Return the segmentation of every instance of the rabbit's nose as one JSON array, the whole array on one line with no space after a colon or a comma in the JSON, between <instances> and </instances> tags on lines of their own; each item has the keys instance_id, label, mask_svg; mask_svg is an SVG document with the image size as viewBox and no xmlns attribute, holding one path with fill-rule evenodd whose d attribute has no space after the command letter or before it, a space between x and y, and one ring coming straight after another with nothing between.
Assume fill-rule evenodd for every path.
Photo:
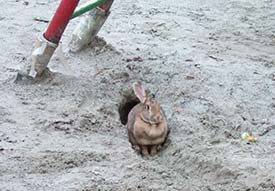
<instances>
[{"instance_id":1,"label":"rabbit's nose","mask_svg":"<svg viewBox=\"0 0 275 191\"><path fill-rule=\"evenodd\" d=\"M158 115L155 117L156 121L161 121L162 119L161 115Z\"/></svg>"}]
</instances>

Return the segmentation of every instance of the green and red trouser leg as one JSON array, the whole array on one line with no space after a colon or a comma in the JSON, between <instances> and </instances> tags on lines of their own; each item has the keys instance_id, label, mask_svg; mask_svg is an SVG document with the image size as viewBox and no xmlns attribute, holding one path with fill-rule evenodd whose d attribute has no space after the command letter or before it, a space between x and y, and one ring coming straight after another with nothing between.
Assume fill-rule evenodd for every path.
<instances>
[{"instance_id":1,"label":"green and red trouser leg","mask_svg":"<svg viewBox=\"0 0 275 191\"><path fill-rule=\"evenodd\" d=\"M102 9L109 13L109 10L114 0L101 0L93 1L91 5L87 5L83 6L76 10L79 0L62 0L58 7L55 13L46 30L41 37L38 37L34 45L34 49L32 55L31 63L29 63L20 70L18 74L21 75L34 78L42 74L45 69L46 69L49 62L54 52L58 45L63 33L65 30L70 20L71 19L76 17L93 8L93 6L97 6Z\"/></svg>"},{"instance_id":2,"label":"green and red trouser leg","mask_svg":"<svg viewBox=\"0 0 275 191\"><path fill-rule=\"evenodd\" d=\"M58 44L65 29L70 20L71 17L79 2L79 0L62 0L59 6L56 11L56 12L49 25L45 33L43 34L44 38L53 43Z\"/></svg>"}]
</instances>

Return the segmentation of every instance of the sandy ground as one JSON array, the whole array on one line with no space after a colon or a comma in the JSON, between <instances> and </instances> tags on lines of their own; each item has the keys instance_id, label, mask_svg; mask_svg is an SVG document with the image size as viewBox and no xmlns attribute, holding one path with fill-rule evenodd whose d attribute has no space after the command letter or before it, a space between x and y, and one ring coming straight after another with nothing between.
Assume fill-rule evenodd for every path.
<instances>
[{"instance_id":1,"label":"sandy ground","mask_svg":"<svg viewBox=\"0 0 275 191\"><path fill-rule=\"evenodd\" d=\"M109 44L86 49L76 54L68 52L68 44L73 30L79 20L75 20L69 24L62 40L62 46L57 51L49 66L52 72L48 78L36 84L14 83L15 76L20 65L28 62L35 36L41 34L48 24L34 21L33 17L51 18L58 4L59 0L32 0L27 2L22 0L8 0L0 2L0 135L0 190L84 190L88 191L101 190L129 190L160 191L164 190L203 191L275 191L275 57L274 53L275 39L275 2L271 0L213 0L209 1L199 0L190 1L184 0L173 1L157 0L153 1L143 0L116 0L112 9L112 13L99 34ZM119 120L118 108L124 91L130 88L132 83L140 79L156 96L166 112L171 130L170 139L166 149L154 157L142 158L131 149L127 136L126 129ZM253 144L248 144L239 138L242 132L252 132L259 140Z\"/></svg>"}]
</instances>

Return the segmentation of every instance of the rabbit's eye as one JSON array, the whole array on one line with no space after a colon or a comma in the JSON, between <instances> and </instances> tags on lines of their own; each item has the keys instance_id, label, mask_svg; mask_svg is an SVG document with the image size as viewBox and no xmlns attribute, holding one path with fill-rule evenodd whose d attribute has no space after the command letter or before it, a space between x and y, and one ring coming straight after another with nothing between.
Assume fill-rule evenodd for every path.
<instances>
[{"instance_id":1,"label":"rabbit's eye","mask_svg":"<svg viewBox=\"0 0 275 191\"><path fill-rule=\"evenodd\" d=\"M150 109L149 105L146 105L146 110L149 110Z\"/></svg>"}]
</instances>

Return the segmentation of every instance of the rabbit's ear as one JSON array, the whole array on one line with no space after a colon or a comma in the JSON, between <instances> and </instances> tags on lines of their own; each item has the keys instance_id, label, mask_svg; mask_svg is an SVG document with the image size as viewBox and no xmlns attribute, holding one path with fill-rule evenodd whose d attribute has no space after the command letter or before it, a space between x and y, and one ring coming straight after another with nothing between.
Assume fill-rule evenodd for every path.
<instances>
[{"instance_id":1,"label":"rabbit's ear","mask_svg":"<svg viewBox=\"0 0 275 191\"><path fill-rule=\"evenodd\" d=\"M141 103L145 103L146 99L146 93L142 86L140 82L135 82L133 85L133 89L135 94L140 101Z\"/></svg>"}]
</instances>

